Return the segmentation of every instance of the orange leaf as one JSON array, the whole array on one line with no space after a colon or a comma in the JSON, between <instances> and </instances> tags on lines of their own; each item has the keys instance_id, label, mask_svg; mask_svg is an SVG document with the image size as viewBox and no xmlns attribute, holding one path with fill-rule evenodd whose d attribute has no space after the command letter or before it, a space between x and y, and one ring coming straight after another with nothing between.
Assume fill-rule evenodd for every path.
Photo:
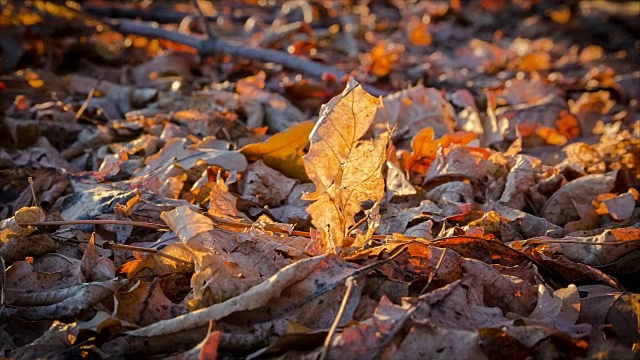
<instances>
[{"instance_id":1,"label":"orange leaf","mask_svg":"<svg viewBox=\"0 0 640 360\"><path fill-rule=\"evenodd\" d=\"M432 37L428 30L427 24L422 21L417 17L413 17L410 21L408 25L408 37L411 44L418 46L427 46L431 45L432 41Z\"/></svg>"},{"instance_id":2,"label":"orange leaf","mask_svg":"<svg viewBox=\"0 0 640 360\"><path fill-rule=\"evenodd\" d=\"M536 131L536 135L545 140L548 144L553 145L563 145L567 143L567 138L554 129L549 127L541 126Z\"/></svg>"},{"instance_id":3,"label":"orange leaf","mask_svg":"<svg viewBox=\"0 0 640 360\"><path fill-rule=\"evenodd\" d=\"M463 131L447 134L434 141L434 132L433 128L424 128L417 133L412 140L411 145L412 150L411 159L411 170L417 173L424 174L437 156L437 152L440 147L446 148L452 144L466 145L476 138L476 134L471 132L465 132Z\"/></svg>"},{"instance_id":4,"label":"orange leaf","mask_svg":"<svg viewBox=\"0 0 640 360\"><path fill-rule=\"evenodd\" d=\"M221 331L215 331L208 334L201 344L202 346L199 356L199 360L213 360L217 359L219 345L221 337Z\"/></svg>"},{"instance_id":5,"label":"orange leaf","mask_svg":"<svg viewBox=\"0 0 640 360\"><path fill-rule=\"evenodd\" d=\"M566 6L562 6L556 10L554 10L550 11L549 16L554 22L561 24L565 24L570 20L571 14L571 9Z\"/></svg>"},{"instance_id":6,"label":"orange leaf","mask_svg":"<svg viewBox=\"0 0 640 360\"><path fill-rule=\"evenodd\" d=\"M255 91L264 89L265 85L266 75L263 71L259 71L256 75L241 79L237 81L236 88L236 92L241 95L245 95L250 94Z\"/></svg>"},{"instance_id":7,"label":"orange leaf","mask_svg":"<svg viewBox=\"0 0 640 360\"><path fill-rule=\"evenodd\" d=\"M374 75L380 77L388 75L392 67L399 59L404 52L404 46L397 44L388 44L381 40L372 50L368 57L371 64L371 70Z\"/></svg>"},{"instance_id":8,"label":"orange leaf","mask_svg":"<svg viewBox=\"0 0 640 360\"><path fill-rule=\"evenodd\" d=\"M578 121L576 117L565 110L561 111L557 120L556 121L556 127L559 133L566 137L568 139L574 138L580 134L580 126Z\"/></svg>"},{"instance_id":9,"label":"orange leaf","mask_svg":"<svg viewBox=\"0 0 640 360\"><path fill-rule=\"evenodd\" d=\"M620 228L618 229L611 229L610 232L618 241L632 241L636 240L640 238L640 229L636 228Z\"/></svg>"},{"instance_id":10,"label":"orange leaf","mask_svg":"<svg viewBox=\"0 0 640 360\"><path fill-rule=\"evenodd\" d=\"M535 52L524 55L520 59L520 70L528 72L533 71L543 70L551 68L551 56L546 52Z\"/></svg>"}]
</instances>

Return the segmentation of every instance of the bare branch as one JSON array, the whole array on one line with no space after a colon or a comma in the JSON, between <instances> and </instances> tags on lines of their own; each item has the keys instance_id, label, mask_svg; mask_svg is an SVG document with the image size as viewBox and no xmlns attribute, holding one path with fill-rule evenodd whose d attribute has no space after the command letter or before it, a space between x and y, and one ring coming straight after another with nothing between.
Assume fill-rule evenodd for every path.
<instances>
[{"instance_id":1,"label":"bare branch","mask_svg":"<svg viewBox=\"0 0 640 360\"><path fill-rule=\"evenodd\" d=\"M105 20L113 29L119 32L169 40L181 44L196 48L201 56L220 54L225 54L240 57L246 59L279 64L290 70L298 71L308 76L321 79L326 75L332 75L339 79L345 78L348 74L334 67L326 65L279 51L270 49L249 47L217 38L208 39L182 34L162 28L154 23L146 23L122 19L120 20ZM364 86L367 91L376 97L387 93L372 86Z\"/></svg>"}]
</instances>

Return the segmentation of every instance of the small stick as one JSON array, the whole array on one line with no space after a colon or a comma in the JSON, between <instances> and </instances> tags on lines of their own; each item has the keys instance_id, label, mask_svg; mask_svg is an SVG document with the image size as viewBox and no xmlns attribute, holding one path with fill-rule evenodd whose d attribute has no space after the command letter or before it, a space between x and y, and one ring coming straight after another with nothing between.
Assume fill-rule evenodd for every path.
<instances>
[{"instance_id":1,"label":"small stick","mask_svg":"<svg viewBox=\"0 0 640 360\"><path fill-rule=\"evenodd\" d=\"M38 207L40 207L39 202L38 204L37 197L35 191L33 179L30 175L28 178L28 182L29 182L32 195L33 199L31 200L33 201L32 203L36 205Z\"/></svg>"},{"instance_id":2,"label":"small stick","mask_svg":"<svg viewBox=\"0 0 640 360\"><path fill-rule=\"evenodd\" d=\"M97 80L95 85L94 86L90 91L87 96L87 97L81 106L78 110L75 116L76 121L77 120L82 117L83 114L87 108L95 93L95 92L102 81L102 77Z\"/></svg>"},{"instance_id":3,"label":"small stick","mask_svg":"<svg viewBox=\"0 0 640 360\"><path fill-rule=\"evenodd\" d=\"M320 360L324 360L327 358L329 350L333 336L336 331L343 316L354 288L355 281L353 276L349 276L346 281L346 291L337 314L325 340L323 350L321 355Z\"/></svg>"},{"instance_id":4,"label":"small stick","mask_svg":"<svg viewBox=\"0 0 640 360\"><path fill-rule=\"evenodd\" d=\"M425 292L441 266L442 263L447 250L447 248L443 248L443 251L436 265L435 269L431 273L429 276L427 283L424 287L420 293L421 296Z\"/></svg>"},{"instance_id":5,"label":"small stick","mask_svg":"<svg viewBox=\"0 0 640 360\"><path fill-rule=\"evenodd\" d=\"M550 240L536 239L524 240L524 244L536 244L540 245L547 244L575 244L595 246L604 245L628 245L628 244L640 242L640 238L617 242L589 242L577 240L548 239Z\"/></svg>"},{"instance_id":6,"label":"small stick","mask_svg":"<svg viewBox=\"0 0 640 360\"><path fill-rule=\"evenodd\" d=\"M389 258L372 263L353 272L352 275L347 278L346 283L347 288L338 313L325 340L323 351L320 359L326 359L328 353L332 338L343 315L355 283L355 279L366 274L370 271L394 259L407 249L407 245L403 245L392 250L389 255Z\"/></svg>"},{"instance_id":7,"label":"small stick","mask_svg":"<svg viewBox=\"0 0 640 360\"><path fill-rule=\"evenodd\" d=\"M191 262L173 256L168 254L163 253L155 249L146 248L128 245L118 244L108 242L101 245L105 249L116 250L135 251L139 252L152 253L157 255L171 260L176 262L180 262L188 264L191 264Z\"/></svg>"},{"instance_id":8,"label":"small stick","mask_svg":"<svg viewBox=\"0 0 640 360\"><path fill-rule=\"evenodd\" d=\"M206 33L208 39L212 39L215 38L210 28L209 28L207 20L203 13L202 9L198 0L191 0L194 4L198 17L204 32Z\"/></svg>"},{"instance_id":9,"label":"small stick","mask_svg":"<svg viewBox=\"0 0 640 360\"><path fill-rule=\"evenodd\" d=\"M2 282L0 290L0 308L1 306L0 313L4 308L5 296L6 278L6 268L4 260L1 256L0 258L0 265L2 273Z\"/></svg>"},{"instance_id":10,"label":"small stick","mask_svg":"<svg viewBox=\"0 0 640 360\"><path fill-rule=\"evenodd\" d=\"M34 222L30 222L20 223L17 225L24 226L45 226L68 225L126 225L150 228L155 229L165 229L169 228L165 225L157 224L146 222L131 221L123 220L71 220L69 221L56 221Z\"/></svg>"},{"instance_id":11,"label":"small stick","mask_svg":"<svg viewBox=\"0 0 640 360\"><path fill-rule=\"evenodd\" d=\"M246 59L278 64L293 71L297 71L321 80L326 74L332 74L339 80L346 79L347 73L332 66L326 65L307 59L289 54L285 52L266 48L256 48L223 40L219 38L206 39L194 37L165 29L157 25L124 19L117 20L103 19L102 21L117 31L124 34L134 34L148 37L164 39L195 48L200 56L223 54L240 57ZM374 96L386 96L389 92L367 84L363 84L364 89Z\"/></svg>"}]
</instances>

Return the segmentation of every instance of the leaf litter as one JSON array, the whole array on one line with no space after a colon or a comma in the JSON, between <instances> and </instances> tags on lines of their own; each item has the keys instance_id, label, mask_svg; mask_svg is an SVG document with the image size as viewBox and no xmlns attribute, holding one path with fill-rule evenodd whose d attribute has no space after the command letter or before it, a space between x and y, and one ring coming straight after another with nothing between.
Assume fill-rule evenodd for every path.
<instances>
[{"instance_id":1,"label":"leaf litter","mask_svg":"<svg viewBox=\"0 0 640 360\"><path fill-rule=\"evenodd\" d=\"M637 358L640 345L640 195L640 142L637 31L639 14L630 2L559 2L543 1L447 1L406 3L287 2L271 8L249 0L239 4L198 1L191 5L157 2L146 7L124 6L120 9L98 1L61 5L48 2L7 2L1 14L0 118L0 254L1 258L0 355L9 358L301 358L416 359ZM124 17L160 21L162 27Z\"/></svg>"}]
</instances>

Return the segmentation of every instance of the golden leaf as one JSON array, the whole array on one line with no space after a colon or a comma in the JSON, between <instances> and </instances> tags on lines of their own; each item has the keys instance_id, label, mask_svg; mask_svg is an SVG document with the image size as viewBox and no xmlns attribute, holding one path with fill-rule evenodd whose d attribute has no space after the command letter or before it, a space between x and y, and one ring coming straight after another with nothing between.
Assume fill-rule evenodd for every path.
<instances>
[{"instance_id":1,"label":"golden leaf","mask_svg":"<svg viewBox=\"0 0 640 360\"><path fill-rule=\"evenodd\" d=\"M251 144L245 146L239 151L251 161L261 160L268 166L281 172L288 177L295 178L304 182L310 181L305 171L302 159L305 147L309 141L309 135L314 126L314 121L305 121L274 135L264 142Z\"/></svg>"}]
</instances>

